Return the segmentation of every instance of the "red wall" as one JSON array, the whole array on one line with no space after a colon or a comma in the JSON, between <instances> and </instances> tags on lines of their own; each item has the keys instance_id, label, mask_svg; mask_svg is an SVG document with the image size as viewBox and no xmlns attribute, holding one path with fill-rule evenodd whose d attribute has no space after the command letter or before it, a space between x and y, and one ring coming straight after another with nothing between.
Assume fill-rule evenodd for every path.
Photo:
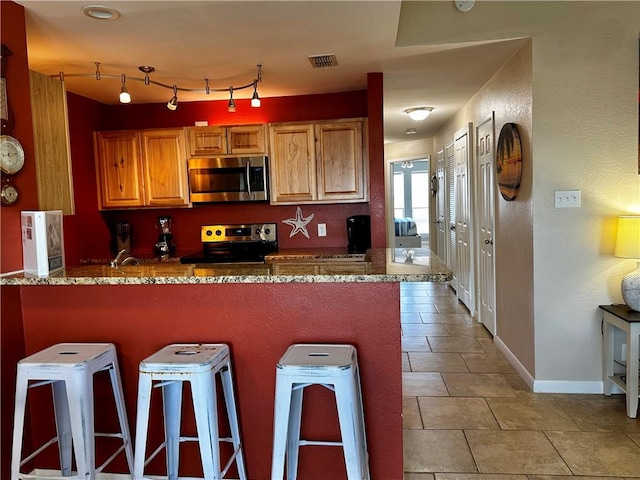
<instances>
[{"instance_id":1,"label":"red wall","mask_svg":"<svg viewBox=\"0 0 640 480\"><path fill-rule=\"evenodd\" d=\"M132 225L132 248L134 255L145 257L153 256L153 247L157 239L156 220L159 215L170 215L173 220L173 235L180 255L201 249L200 226L220 223L273 222L278 224L280 248L343 247L347 246L346 217L370 213L370 203L319 205L303 205L304 216L315 215L308 229L311 239L299 234L289 239L290 228L281 221L295 216L296 206L271 206L266 202L199 205L191 209L140 210L97 212L94 159L91 130L110 130L179 127L193 125L196 121L207 120L210 125L260 123L366 117L372 115L370 95L365 90L330 94L271 98L262 99L262 108L251 108L248 100L237 100L237 113L227 113L226 101L214 101L181 103L176 111L169 111L164 104L128 105L104 106L69 93L69 110L76 205L80 206L74 219L65 219L67 265L77 264L83 258L108 258L114 254L111 235L117 221L129 221ZM370 162L378 180L380 168L372 166L382 164L381 149L383 138L375 134L370 141L380 142L380 148L370 146ZM379 107L378 118L370 118L369 127L381 132L382 113ZM317 223L326 223L328 236L317 237ZM372 186L373 193L381 186ZM380 237L384 243L385 234Z\"/></svg>"},{"instance_id":2,"label":"red wall","mask_svg":"<svg viewBox=\"0 0 640 480\"><path fill-rule=\"evenodd\" d=\"M135 428L138 369L139 362L168 343L223 342L230 344L243 442L249 479L265 479L270 477L276 363L291 343L352 343L358 350L372 479L402 480L402 411L399 285L395 283L300 283L293 284L134 285L100 286L42 286L9 287L22 290L26 348L28 355L57 342L114 342L118 351L130 425ZM314 387L305 393L305 409L303 415L303 435L311 439L339 439L333 396L323 389ZM306 447L301 450L300 477L309 480L339 480L346 478L341 449L333 447ZM35 444L48 439L54 428L50 411L39 401L31 410ZM98 403L97 428L112 427L97 431L114 431L113 402L108 394L95 396ZM150 422L152 446L159 445L162 425L157 409ZM186 457L182 474L195 476L194 465L200 464L196 457ZM185 418L185 435L191 433L191 416ZM188 412L190 401L184 400L184 409Z\"/></svg>"},{"instance_id":3,"label":"red wall","mask_svg":"<svg viewBox=\"0 0 640 480\"><path fill-rule=\"evenodd\" d=\"M19 192L19 199L15 205L8 207L2 206L0 223L1 229L0 233L1 247L0 272L8 272L22 269L22 255L20 221L20 211L25 210L38 210L38 204L31 111L24 8L12 2L1 1L1 25L0 35L2 43L6 45L13 54L7 58L6 81L8 101L14 115L15 123L12 132L2 132L2 134L10 134L20 141L25 151L25 167L11 179Z\"/></svg>"}]
</instances>

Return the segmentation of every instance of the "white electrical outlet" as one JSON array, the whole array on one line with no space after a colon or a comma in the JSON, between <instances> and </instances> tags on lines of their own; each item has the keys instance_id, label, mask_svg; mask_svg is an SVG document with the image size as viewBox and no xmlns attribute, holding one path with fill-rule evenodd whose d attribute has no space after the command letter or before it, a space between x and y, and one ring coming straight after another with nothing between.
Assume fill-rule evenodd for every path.
<instances>
[{"instance_id":1,"label":"white electrical outlet","mask_svg":"<svg viewBox=\"0 0 640 480\"><path fill-rule=\"evenodd\" d=\"M318 226L318 236L320 237L324 237L327 235L326 228L326 224L322 223L319 223Z\"/></svg>"},{"instance_id":2,"label":"white electrical outlet","mask_svg":"<svg viewBox=\"0 0 640 480\"><path fill-rule=\"evenodd\" d=\"M581 190L572 190L570 191L555 191L555 208L577 208L581 207Z\"/></svg>"}]
</instances>

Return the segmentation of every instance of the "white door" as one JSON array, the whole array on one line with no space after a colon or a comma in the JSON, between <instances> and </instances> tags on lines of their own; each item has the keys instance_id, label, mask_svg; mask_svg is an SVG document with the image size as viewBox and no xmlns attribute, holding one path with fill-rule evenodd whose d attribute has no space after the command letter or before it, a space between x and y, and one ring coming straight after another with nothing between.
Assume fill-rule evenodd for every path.
<instances>
[{"instance_id":1,"label":"white door","mask_svg":"<svg viewBox=\"0 0 640 480\"><path fill-rule=\"evenodd\" d=\"M446 264L453 273L453 277L449 285L455 290L458 291L457 266L457 256L456 252L457 248L456 229L456 201L455 152L453 143L445 147L445 178L447 187L446 198L446 214L445 226L448 239L447 243Z\"/></svg>"},{"instance_id":2,"label":"white door","mask_svg":"<svg viewBox=\"0 0 640 480\"><path fill-rule=\"evenodd\" d=\"M476 211L478 238L478 281L477 296L479 308L479 321L484 324L491 334L495 336L496 332L495 305L495 268L494 245L494 173L495 159L494 136L494 118L493 114L476 128L476 143L477 167L476 176L477 182L476 197L477 213Z\"/></svg>"},{"instance_id":3,"label":"white door","mask_svg":"<svg viewBox=\"0 0 640 480\"><path fill-rule=\"evenodd\" d=\"M458 299L466 305L472 315L475 313L474 302L473 260L472 243L473 234L471 222L472 218L471 209L471 185L469 175L471 132L471 123L466 127L458 131L454 137L455 183L456 196L455 196L457 256Z\"/></svg>"},{"instance_id":4,"label":"white door","mask_svg":"<svg viewBox=\"0 0 640 480\"><path fill-rule=\"evenodd\" d=\"M435 222L436 230L436 254L445 262L447 261L446 254L446 237L445 233L446 229L445 219L446 215L445 204L445 154L443 148L436 153L436 189L437 187L436 200Z\"/></svg>"}]
</instances>

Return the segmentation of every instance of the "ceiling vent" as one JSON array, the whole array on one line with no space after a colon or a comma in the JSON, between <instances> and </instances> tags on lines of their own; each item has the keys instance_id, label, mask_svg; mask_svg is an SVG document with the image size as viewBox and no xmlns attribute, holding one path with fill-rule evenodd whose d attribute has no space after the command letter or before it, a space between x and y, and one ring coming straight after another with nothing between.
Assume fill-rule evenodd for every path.
<instances>
[{"instance_id":1,"label":"ceiling vent","mask_svg":"<svg viewBox=\"0 0 640 480\"><path fill-rule=\"evenodd\" d=\"M324 68L337 66L338 64L335 54L322 54L320 55L312 55L308 57L309 60L313 68Z\"/></svg>"}]
</instances>

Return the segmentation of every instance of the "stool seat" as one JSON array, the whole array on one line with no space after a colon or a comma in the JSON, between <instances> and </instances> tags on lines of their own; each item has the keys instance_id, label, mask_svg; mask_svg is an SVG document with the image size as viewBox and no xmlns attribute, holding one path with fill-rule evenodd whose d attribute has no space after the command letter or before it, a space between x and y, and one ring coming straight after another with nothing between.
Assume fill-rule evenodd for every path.
<instances>
[{"instance_id":1,"label":"stool seat","mask_svg":"<svg viewBox=\"0 0 640 480\"><path fill-rule=\"evenodd\" d=\"M35 459L39 453L54 443L58 442L61 473L64 478L92 479L121 452L125 452L130 474L133 472L133 454L115 346L109 343L59 343L19 361L17 366L16 395L11 470L11 479L28 478L37 478L36 475L20 472L21 467L28 462ZM28 389L51 384L52 388L57 435L22 460L24 419ZM109 371L120 428L119 433L96 433L94 427L93 376L100 371ZM99 467L95 467L95 437L114 437L122 439L122 444L113 455ZM77 475L72 476L72 453L75 453Z\"/></svg>"},{"instance_id":2,"label":"stool seat","mask_svg":"<svg viewBox=\"0 0 640 480\"><path fill-rule=\"evenodd\" d=\"M232 377L229 347L225 344L170 344L140 362L136 438L134 466L134 480L143 480L145 466L161 451L166 448L166 478L173 480L179 478L179 446L181 442L197 441L200 447L200 456L205 480L221 480L235 460L240 480L247 480L241 443ZM155 387L162 389L165 439L146 459L147 435L151 398L151 391ZM184 382L190 382L198 437L188 437L181 435L180 428L182 416L182 389ZM220 377L231 434L230 438L219 438L216 375ZM219 445L221 441L233 443L233 452L223 468L221 462Z\"/></svg>"},{"instance_id":3,"label":"stool seat","mask_svg":"<svg viewBox=\"0 0 640 480\"><path fill-rule=\"evenodd\" d=\"M295 480L297 475L299 447L309 445L342 446L348 480L366 480L370 479L360 379L356 348L351 345L317 344L294 344L289 347L276 365L276 385L274 415L274 439L272 463L272 480L282 480L285 472L285 458L287 480ZM321 385L333 391L335 396L342 442L300 439L300 435L304 389L311 385Z\"/></svg>"}]
</instances>

